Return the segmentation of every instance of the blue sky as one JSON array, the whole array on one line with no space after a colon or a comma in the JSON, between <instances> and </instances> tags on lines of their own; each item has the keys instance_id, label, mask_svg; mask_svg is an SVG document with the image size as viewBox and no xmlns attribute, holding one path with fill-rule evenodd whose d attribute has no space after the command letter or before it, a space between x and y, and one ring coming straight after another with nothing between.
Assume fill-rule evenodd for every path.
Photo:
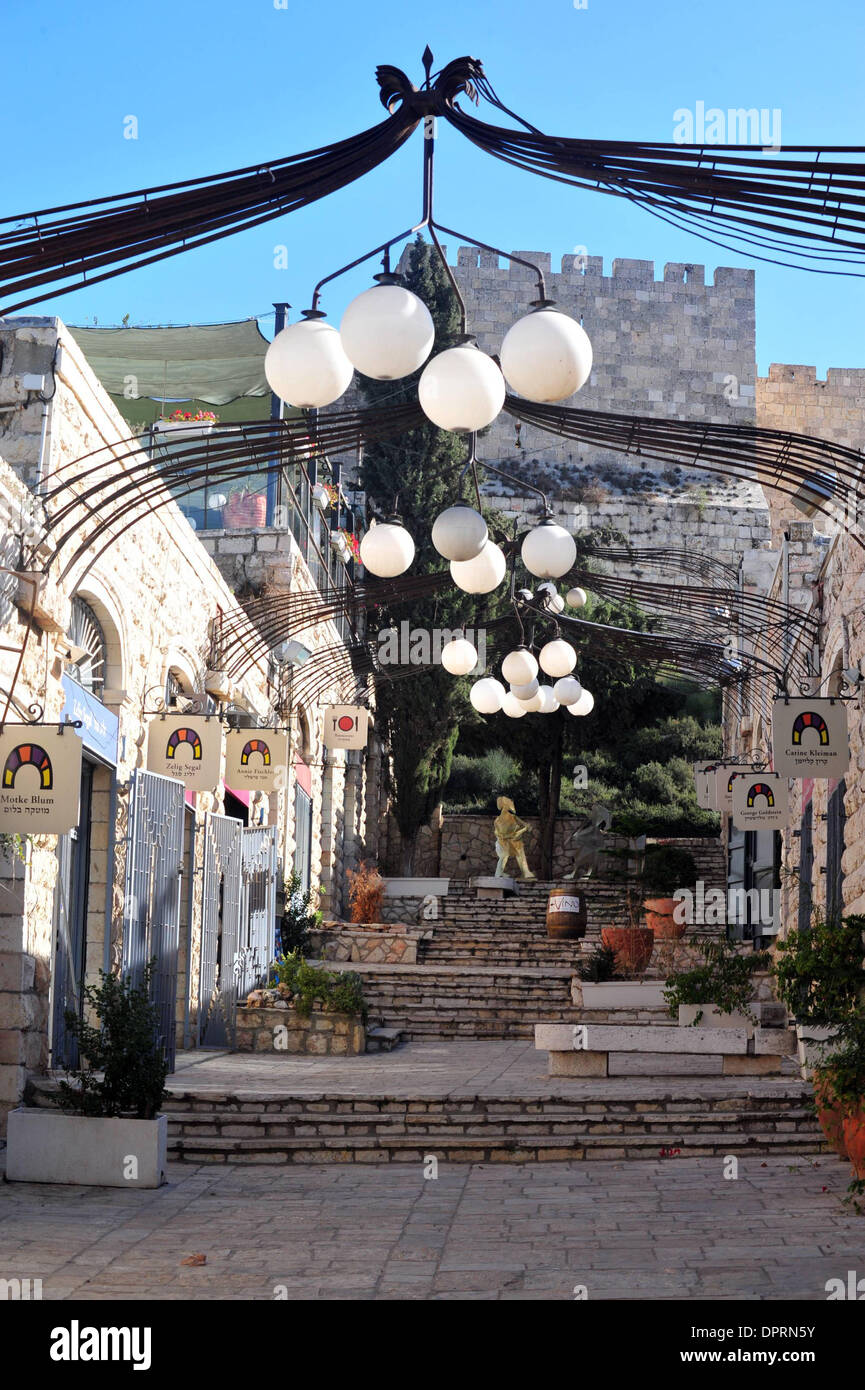
<instances>
[{"instance_id":1,"label":"blue sky","mask_svg":"<svg viewBox=\"0 0 865 1390\"><path fill-rule=\"evenodd\" d=\"M466 52L480 58L502 100L548 133L621 139L671 140L676 110L695 106L781 109L783 143L865 144L865 9L859 0L727 0L722 4L589 0L584 10L567 0L438 0L434 6L334 3L303 4L298 0L149 0L136 6L89 0L86 6L42 0L38 6L8 6L4 20L4 109L13 119L17 157L5 159L0 200L4 215L223 170L298 152L364 129L383 117L373 73L378 62L396 64L419 82L421 51L428 41L439 65ZM251 232L29 310L58 313L69 322L210 322L266 312L277 298L305 308L317 279L414 221L420 209L420 133L391 162L332 198ZM579 245L604 257L607 274L616 256L654 260L658 277L665 261L747 265L745 258L687 236L614 198L566 188L491 160L441 123L437 163L438 218L505 248L549 250L554 262ZM757 265L758 365L764 375L770 361L816 364L822 377L827 366L865 366L861 329L865 281ZM370 282L360 271L330 289L324 307L336 322L347 299ZM124 117L137 116L139 139L123 139ZM288 247L288 269L274 269L274 247Z\"/></svg>"}]
</instances>

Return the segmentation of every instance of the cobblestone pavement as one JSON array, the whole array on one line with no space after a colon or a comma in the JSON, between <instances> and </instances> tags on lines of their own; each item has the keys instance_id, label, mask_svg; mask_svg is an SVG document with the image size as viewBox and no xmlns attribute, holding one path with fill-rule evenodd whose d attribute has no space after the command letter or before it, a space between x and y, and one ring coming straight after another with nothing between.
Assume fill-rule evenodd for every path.
<instances>
[{"instance_id":1,"label":"cobblestone pavement","mask_svg":"<svg viewBox=\"0 0 865 1390\"><path fill-rule=\"evenodd\" d=\"M550 1078L547 1074L547 1053L536 1050L532 1041L416 1040L386 1054L369 1054L352 1057L311 1057L281 1054L178 1053L175 1073L167 1079L168 1090L182 1092L191 1089L205 1093L285 1091L297 1096L340 1093L348 1097L387 1093L395 1097L458 1097L479 1095L500 1098L597 1096L604 1099L623 1100L641 1097L647 1089L658 1092L657 1078L627 1077L596 1079ZM728 1095L731 1088L741 1093L743 1078L695 1077L664 1077L660 1084L670 1095L699 1093L707 1097ZM792 1085L801 1090L798 1070L791 1064L782 1077L746 1079L755 1094L768 1095L787 1093Z\"/></svg>"},{"instance_id":2,"label":"cobblestone pavement","mask_svg":"<svg viewBox=\"0 0 865 1390\"><path fill-rule=\"evenodd\" d=\"M0 1185L0 1278L42 1278L44 1299L398 1299L571 1300L580 1285L591 1299L825 1299L825 1281L865 1267L865 1223L840 1204L848 1179L847 1165L829 1157L817 1160L740 1158L738 1180L724 1180L721 1159L577 1163L440 1165L438 1179L426 1179L417 1163L377 1167L318 1165L280 1169L169 1165L169 1185L153 1192L12 1184ZM202 1267L183 1267L182 1259L198 1252L207 1256Z\"/></svg>"}]
</instances>

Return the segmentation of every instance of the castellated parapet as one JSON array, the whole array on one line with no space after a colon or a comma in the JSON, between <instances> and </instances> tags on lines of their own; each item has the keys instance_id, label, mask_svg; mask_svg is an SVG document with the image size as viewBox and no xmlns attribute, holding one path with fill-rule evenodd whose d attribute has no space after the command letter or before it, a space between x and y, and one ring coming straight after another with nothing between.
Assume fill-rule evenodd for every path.
<instances>
[{"instance_id":1,"label":"castellated parapet","mask_svg":"<svg viewBox=\"0 0 865 1390\"><path fill-rule=\"evenodd\" d=\"M755 423L755 315L753 270L719 266L708 284L704 266L669 262L658 280L651 260L615 259L607 276L600 256L564 255L560 271L552 271L549 252L518 251L512 253L538 265L546 277L547 293L563 311L581 320L593 345L594 363L590 380L567 404L610 412L745 425ZM495 253L459 246L454 273L466 301L469 327L484 350L495 355L509 326L529 311L538 294L535 276L529 268L513 261L502 264ZM522 459L537 458L542 470L568 479L591 470L612 474L642 466L610 451L587 448L526 427L522 428ZM517 457L513 422L503 415L480 442L480 455L491 460ZM663 466L647 463L642 470L663 473Z\"/></svg>"}]
</instances>

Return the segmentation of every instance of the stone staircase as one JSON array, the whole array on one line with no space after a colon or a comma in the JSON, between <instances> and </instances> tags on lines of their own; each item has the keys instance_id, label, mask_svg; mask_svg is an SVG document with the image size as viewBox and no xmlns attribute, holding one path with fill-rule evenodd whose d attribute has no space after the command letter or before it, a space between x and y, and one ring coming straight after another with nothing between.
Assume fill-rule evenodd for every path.
<instances>
[{"instance_id":1,"label":"stone staircase","mask_svg":"<svg viewBox=\"0 0 865 1390\"><path fill-rule=\"evenodd\" d=\"M800 1082L776 1083L767 1094L757 1095L745 1085L727 1087L723 1096L711 1097L697 1084L676 1088L648 1079L630 1099L611 1099L609 1084L586 1095L516 1099L475 1095L432 1099L428 1096L318 1094L308 1097L272 1093L212 1095L175 1090L165 1108L169 1119L169 1147L172 1158L195 1163L421 1162L430 1155L449 1162L610 1160L741 1155L820 1154L827 1151Z\"/></svg>"},{"instance_id":2,"label":"stone staircase","mask_svg":"<svg viewBox=\"0 0 865 1390\"><path fill-rule=\"evenodd\" d=\"M619 885L589 880L578 888L587 897L588 921L586 936L581 940L557 941L547 938L545 921L547 901L552 884L548 882L518 883L515 896L496 901L479 900L476 891L466 882L452 882L447 897L442 900L442 916L429 924L433 929L432 939L421 943L421 963L432 965L470 965L573 968L583 954L600 944L600 931L606 925L622 925L627 919L626 894Z\"/></svg>"},{"instance_id":3,"label":"stone staircase","mask_svg":"<svg viewBox=\"0 0 865 1390\"><path fill-rule=\"evenodd\" d=\"M553 1020L566 1023L579 1021L580 1014L571 1001L570 985L573 967L530 967L435 965L372 965L361 963L328 963L328 969L355 971L361 975L371 1024L401 1031L408 1038L532 1039L535 1024Z\"/></svg>"}]
</instances>

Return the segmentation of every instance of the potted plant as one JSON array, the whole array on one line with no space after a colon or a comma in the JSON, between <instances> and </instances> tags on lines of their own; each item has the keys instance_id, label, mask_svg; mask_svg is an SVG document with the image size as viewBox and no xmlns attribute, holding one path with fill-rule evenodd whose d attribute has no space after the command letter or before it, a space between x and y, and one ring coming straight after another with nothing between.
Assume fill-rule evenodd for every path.
<instances>
[{"instance_id":1,"label":"potted plant","mask_svg":"<svg viewBox=\"0 0 865 1390\"><path fill-rule=\"evenodd\" d=\"M687 850L673 845L656 844L649 847L646 852L643 871L643 906L647 926L658 939L680 939L687 928L684 920L679 921L676 914L677 900L673 895L677 890L686 889L692 893L696 884L697 870L695 860Z\"/></svg>"},{"instance_id":2,"label":"potted plant","mask_svg":"<svg viewBox=\"0 0 865 1390\"><path fill-rule=\"evenodd\" d=\"M354 923L363 924L377 923L381 921L382 904L386 889L386 883L375 868L362 860L357 871L347 870L347 875L349 882L348 896L351 914L350 920Z\"/></svg>"},{"instance_id":3,"label":"potted plant","mask_svg":"<svg viewBox=\"0 0 865 1390\"><path fill-rule=\"evenodd\" d=\"M641 905L639 889L628 888L626 896L629 925L622 927L604 927L601 932L601 943L615 953L617 973L632 976L641 973L649 964L654 946L654 934L650 929L641 925Z\"/></svg>"},{"instance_id":4,"label":"potted plant","mask_svg":"<svg viewBox=\"0 0 865 1390\"><path fill-rule=\"evenodd\" d=\"M796 1021L803 1066L808 1065L811 1047L821 1059L811 1068L817 1117L826 1139L842 1157L847 1155L844 1133L845 1109L832 1082L837 1055L829 1050L843 1034L842 1030L862 1017L865 994L865 970L863 966L865 915L849 915L838 921L827 921L818 916L806 930L791 930L778 945L778 955L773 970L777 993ZM843 1067L849 1078L851 1054L847 1046Z\"/></svg>"},{"instance_id":5,"label":"potted plant","mask_svg":"<svg viewBox=\"0 0 865 1390\"><path fill-rule=\"evenodd\" d=\"M246 484L231 490L224 508L223 517L225 529L246 529L261 528L266 525L267 507L266 491L254 492Z\"/></svg>"},{"instance_id":6,"label":"potted plant","mask_svg":"<svg viewBox=\"0 0 865 1390\"><path fill-rule=\"evenodd\" d=\"M211 411L198 411L194 413L177 409L167 416L160 417L156 424L156 428L160 431L185 431L195 434L208 434L217 422L217 416Z\"/></svg>"},{"instance_id":7,"label":"potted plant","mask_svg":"<svg viewBox=\"0 0 865 1390\"><path fill-rule=\"evenodd\" d=\"M825 1086L825 1096L841 1112L844 1150L851 1163L856 1180L850 1187L861 1192L865 1177L865 1016L859 1013L850 1016L839 1025L837 1041L840 1045L833 1050L826 1066L819 1069Z\"/></svg>"},{"instance_id":8,"label":"potted plant","mask_svg":"<svg viewBox=\"0 0 865 1390\"><path fill-rule=\"evenodd\" d=\"M312 499L322 512L326 512L337 503L339 492L338 488L326 482L318 481L312 489Z\"/></svg>"},{"instance_id":9,"label":"potted plant","mask_svg":"<svg viewBox=\"0 0 865 1390\"><path fill-rule=\"evenodd\" d=\"M60 1082L60 1107L21 1107L9 1113L7 1136L7 1180L124 1187L157 1187L164 1181L167 1139L167 1117L158 1114L169 1064L158 1036L158 1018L150 993L155 962L149 963L138 986L128 977L101 973L99 986L86 986L83 1000L95 1019L94 1024L67 1010L66 1027L77 1041L82 1065L66 1074L70 1079Z\"/></svg>"},{"instance_id":10,"label":"potted plant","mask_svg":"<svg viewBox=\"0 0 865 1390\"><path fill-rule=\"evenodd\" d=\"M755 1015L752 1008L755 973L768 967L769 957L767 952L740 953L727 939L706 938L694 943L698 947L703 963L691 969L671 974L663 991L669 1014L684 1026L742 1027L753 1030Z\"/></svg>"}]
</instances>

